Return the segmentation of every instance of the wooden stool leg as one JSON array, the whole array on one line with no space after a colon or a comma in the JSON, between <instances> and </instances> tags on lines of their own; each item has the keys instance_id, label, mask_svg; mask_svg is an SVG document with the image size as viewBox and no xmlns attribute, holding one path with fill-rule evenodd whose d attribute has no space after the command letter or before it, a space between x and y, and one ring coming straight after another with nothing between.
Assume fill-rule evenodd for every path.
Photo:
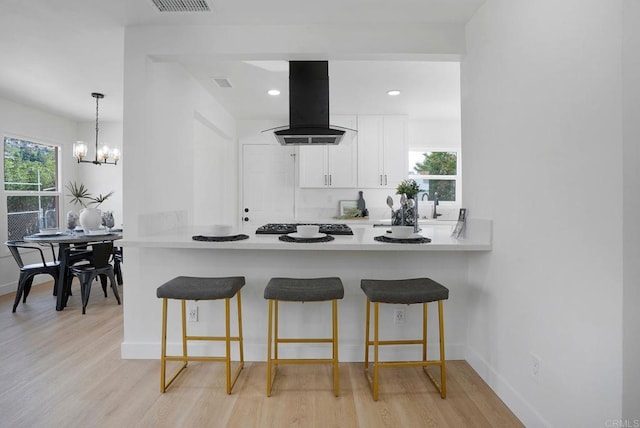
<instances>
[{"instance_id":1,"label":"wooden stool leg","mask_svg":"<svg viewBox=\"0 0 640 428\"><path fill-rule=\"evenodd\" d=\"M373 395L374 401L378 401L379 387L378 383L379 379L379 303L374 301L374 364L373 387Z\"/></svg>"},{"instance_id":2,"label":"wooden stool leg","mask_svg":"<svg viewBox=\"0 0 640 428\"><path fill-rule=\"evenodd\" d=\"M231 365L230 328L230 299L225 297L225 355L226 377L226 386L227 394L231 394Z\"/></svg>"},{"instance_id":3,"label":"wooden stool leg","mask_svg":"<svg viewBox=\"0 0 640 428\"><path fill-rule=\"evenodd\" d=\"M188 363L186 331L186 303L183 299L181 302L182 310L182 340L183 348L182 365L175 373L168 382L166 381L167 351L167 326L168 304L168 299L163 297L162 331L161 346L161 383L160 387L161 393L164 393L166 390L186 367ZM169 359L176 362L176 357L171 356Z\"/></svg>"},{"instance_id":4,"label":"wooden stool leg","mask_svg":"<svg viewBox=\"0 0 640 428\"><path fill-rule=\"evenodd\" d=\"M237 301L238 326L239 345L240 361L242 367L244 362L243 341L242 321L241 298L241 293L239 290L236 295Z\"/></svg>"},{"instance_id":5,"label":"wooden stool leg","mask_svg":"<svg viewBox=\"0 0 640 428\"><path fill-rule=\"evenodd\" d=\"M440 357L441 379L441 396L443 399L446 398L446 379L445 356L444 333L444 324L443 305L443 301L439 299L438 303L439 319L439 329L440 351Z\"/></svg>"},{"instance_id":6,"label":"wooden stool leg","mask_svg":"<svg viewBox=\"0 0 640 428\"><path fill-rule=\"evenodd\" d=\"M370 321L370 301L368 297L366 300L366 311L365 334L365 349L364 366L365 372L368 372L369 362L369 355Z\"/></svg>"},{"instance_id":7,"label":"wooden stool leg","mask_svg":"<svg viewBox=\"0 0 640 428\"><path fill-rule=\"evenodd\" d=\"M182 337L183 359L183 365L185 368L188 364L187 343L187 337L186 314L186 301L181 299L181 306L182 328Z\"/></svg>"},{"instance_id":8,"label":"wooden stool leg","mask_svg":"<svg viewBox=\"0 0 640 428\"><path fill-rule=\"evenodd\" d=\"M161 363L160 386L160 392L164 393L166 389L165 383L166 377L166 349L167 327L167 313L168 299L164 298L162 301L162 326L161 349Z\"/></svg>"},{"instance_id":9,"label":"wooden stool leg","mask_svg":"<svg viewBox=\"0 0 640 428\"><path fill-rule=\"evenodd\" d=\"M423 333L422 344L423 350L422 359L423 361L427 361L427 343L428 335L427 331L428 331L427 327L428 313L428 307L427 303L423 303Z\"/></svg>"},{"instance_id":10,"label":"wooden stool leg","mask_svg":"<svg viewBox=\"0 0 640 428\"><path fill-rule=\"evenodd\" d=\"M274 303L274 351L274 357L277 361L278 357L278 340L279 312L279 305L278 300L275 300Z\"/></svg>"},{"instance_id":11,"label":"wooden stool leg","mask_svg":"<svg viewBox=\"0 0 640 428\"><path fill-rule=\"evenodd\" d=\"M266 392L268 398L271 394L271 363L272 341L273 305L273 300L270 299L268 302L268 342L267 349L268 347L267 360L267 385Z\"/></svg>"},{"instance_id":12,"label":"wooden stool leg","mask_svg":"<svg viewBox=\"0 0 640 428\"><path fill-rule=\"evenodd\" d=\"M338 302L334 299L332 302L332 318L333 340L333 364L334 386L334 392L336 397L339 396L339 374L338 351Z\"/></svg>"}]
</instances>

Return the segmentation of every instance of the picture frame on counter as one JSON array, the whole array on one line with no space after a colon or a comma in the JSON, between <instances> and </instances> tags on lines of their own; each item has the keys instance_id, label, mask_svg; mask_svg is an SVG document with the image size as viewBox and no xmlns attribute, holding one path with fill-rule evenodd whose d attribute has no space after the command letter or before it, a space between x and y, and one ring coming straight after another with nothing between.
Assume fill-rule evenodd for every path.
<instances>
[{"instance_id":1,"label":"picture frame on counter","mask_svg":"<svg viewBox=\"0 0 640 428\"><path fill-rule=\"evenodd\" d=\"M451 237L457 239L460 237L464 230L466 223L466 219L467 209L465 208L460 208L459 215L457 222L452 232Z\"/></svg>"},{"instance_id":2,"label":"picture frame on counter","mask_svg":"<svg viewBox=\"0 0 640 428\"><path fill-rule=\"evenodd\" d=\"M357 209L357 200L340 200L339 203L339 215L342 216L346 216L353 212L354 209Z\"/></svg>"}]
</instances>

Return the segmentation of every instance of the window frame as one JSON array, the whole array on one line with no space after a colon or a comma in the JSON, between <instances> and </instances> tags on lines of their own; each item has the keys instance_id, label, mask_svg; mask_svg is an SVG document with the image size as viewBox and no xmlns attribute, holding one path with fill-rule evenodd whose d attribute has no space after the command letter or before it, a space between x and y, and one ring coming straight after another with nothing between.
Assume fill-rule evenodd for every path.
<instances>
[{"instance_id":1,"label":"window frame","mask_svg":"<svg viewBox=\"0 0 640 428\"><path fill-rule=\"evenodd\" d=\"M64 201L62 187L62 163L63 145L47 141L45 139L25 136L4 132L1 134L3 149L3 158L0 164L0 174L4 180L0 190L2 198L0 205L0 216L2 216L4 225L1 231L0 238L4 241L8 240L8 198L12 196L35 196L58 197L58 208L56 214L56 220L59 227L62 225L62 214ZM52 191L5 190L5 173L4 150L4 145L7 138L30 142L34 144L56 148L57 153L56 166L56 190ZM10 254L4 245L0 251L0 255L3 256Z\"/></svg>"},{"instance_id":2,"label":"window frame","mask_svg":"<svg viewBox=\"0 0 640 428\"><path fill-rule=\"evenodd\" d=\"M461 148L452 146L424 146L422 147L413 147L409 148L408 152L432 153L435 152L456 153L456 175L429 175L413 174L409 173L407 177L408 179L421 180L455 180L455 201L446 201L440 200L438 205L451 206L462 206L462 175ZM414 164L410 164L410 172L414 171Z\"/></svg>"}]
</instances>

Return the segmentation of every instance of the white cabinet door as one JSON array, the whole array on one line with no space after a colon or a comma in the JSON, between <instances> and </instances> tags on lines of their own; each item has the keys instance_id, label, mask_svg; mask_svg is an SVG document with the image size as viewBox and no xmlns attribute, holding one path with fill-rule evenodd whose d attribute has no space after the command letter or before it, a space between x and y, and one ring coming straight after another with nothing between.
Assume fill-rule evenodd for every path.
<instances>
[{"instance_id":1,"label":"white cabinet door","mask_svg":"<svg viewBox=\"0 0 640 428\"><path fill-rule=\"evenodd\" d=\"M406 134L406 118L397 116L385 116L383 122L384 135L383 142L384 169L383 172L383 187L391 188L395 189L401 181L407 178L408 166L408 154Z\"/></svg>"},{"instance_id":2,"label":"white cabinet door","mask_svg":"<svg viewBox=\"0 0 640 428\"><path fill-rule=\"evenodd\" d=\"M299 186L305 188L322 187L326 187L329 182L327 167L327 146L300 146L298 154L299 162Z\"/></svg>"},{"instance_id":3,"label":"white cabinet door","mask_svg":"<svg viewBox=\"0 0 640 428\"><path fill-rule=\"evenodd\" d=\"M382 150L383 128L383 120L382 116L358 116L358 150L357 154L358 160L357 164L358 168L358 187L365 188L379 188L383 183L383 179L382 172L383 168L382 161L383 157Z\"/></svg>"},{"instance_id":4,"label":"white cabinet door","mask_svg":"<svg viewBox=\"0 0 640 428\"><path fill-rule=\"evenodd\" d=\"M335 188L353 188L357 187L357 137L354 132L347 132L342 141L337 146L327 146L328 167L327 171L329 176L329 186ZM332 116L330 120L330 124L351 129L357 129L357 121L355 116Z\"/></svg>"},{"instance_id":5,"label":"white cabinet door","mask_svg":"<svg viewBox=\"0 0 640 428\"><path fill-rule=\"evenodd\" d=\"M256 228L266 223L291 221L294 217L294 162L293 149L289 147L283 147L279 145L253 144L244 144L243 149L243 184L242 216L245 227Z\"/></svg>"},{"instance_id":6,"label":"white cabinet door","mask_svg":"<svg viewBox=\"0 0 640 428\"><path fill-rule=\"evenodd\" d=\"M407 161L408 155L406 139L406 118L402 116L358 116L358 187L365 188L396 188L400 181L406 178Z\"/></svg>"},{"instance_id":7,"label":"white cabinet door","mask_svg":"<svg viewBox=\"0 0 640 428\"><path fill-rule=\"evenodd\" d=\"M304 188L331 187L336 188L353 188L357 186L357 166L356 162L357 150L357 138L353 132L348 132L340 143L334 146L299 146L299 187ZM329 124L352 129L356 129L356 116L332 116Z\"/></svg>"}]
</instances>

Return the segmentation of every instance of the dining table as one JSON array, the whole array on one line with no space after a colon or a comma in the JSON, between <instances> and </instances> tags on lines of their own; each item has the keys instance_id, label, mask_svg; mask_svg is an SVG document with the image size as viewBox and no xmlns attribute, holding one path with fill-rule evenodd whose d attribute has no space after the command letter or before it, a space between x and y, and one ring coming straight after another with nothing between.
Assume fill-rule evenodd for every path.
<instances>
[{"instance_id":1,"label":"dining table","mask_svg":"<svg viewBox=\"0 0 640 428\"><path fill-rule=\"evenodd\" d=\"M69 267L78 261L85 259L88 256L86 252L71 253L70 249L76 247L81 248L90 244L113 241L122 239L123 235L121 230L106 230L95 233L86 234L81 231L71 231L52 233L39 233L23 237L24 241L38 243L57 244L59 249L58 254L58 259L60 266L60 271L56 289L56 311L62 311L66 306L69 296L66 285L69 278Z\"/></svg>"}]
</instances>

